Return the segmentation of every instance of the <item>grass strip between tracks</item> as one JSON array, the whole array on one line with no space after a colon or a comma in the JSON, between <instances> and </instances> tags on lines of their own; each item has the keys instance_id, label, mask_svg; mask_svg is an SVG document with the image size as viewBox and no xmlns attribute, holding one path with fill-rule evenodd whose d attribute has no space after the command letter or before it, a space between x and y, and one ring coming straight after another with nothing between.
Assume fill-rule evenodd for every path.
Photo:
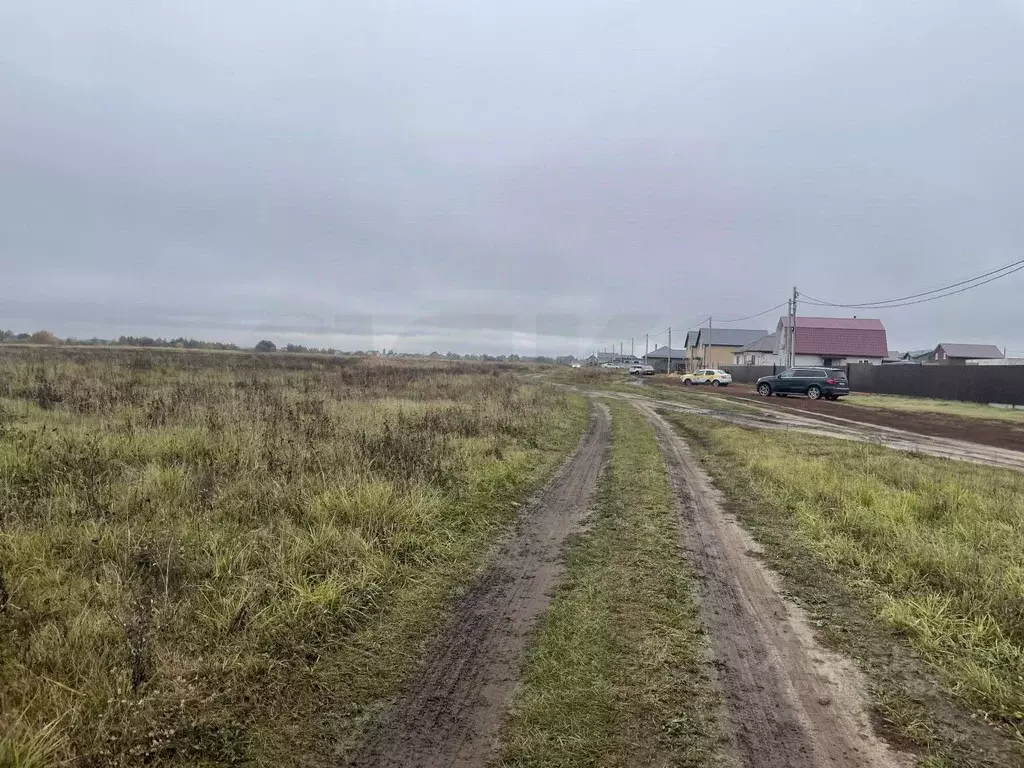
<instances>
[{"instance_id":1,"label":"grass strip between tracks","mask_svg":"<svg viewBox=\"0 0 1024 768\"><path fill-rule=\"evenodd\" d=\"M717 716L721 706L706 669L706 648L692 591L691 574L679 554L676 519L665 467L652 431L632 407L613 402L613 442L610 465L602 476L597 507L583 532L569 548L566 579L556 596L527 663L522 690L506 728L502 766L625 766L648 765L702 766L717 764L721 742Z\"/></svg>"},{"instance_id":2,"label":"grass strip between tracks","mask_svg":"<svg viewBox=\"0 0 1024 768\"><path fill-rule=\"evenodd\" d=\"M933 757L926 765L987 766L1018 765L1024 720L1024 473L914 455L841 440L747 430L705 418L670 413L668 417L691 443L735 512L763 545L768 562L785 577L785 586L817 617L826 641L855 657L868 672L887 736L906 739ZM961 713L967 710L974 723L987 721L999 730L969 725ZM935 677L944 695L936 692Z\"/></svg>"}]
</instances>

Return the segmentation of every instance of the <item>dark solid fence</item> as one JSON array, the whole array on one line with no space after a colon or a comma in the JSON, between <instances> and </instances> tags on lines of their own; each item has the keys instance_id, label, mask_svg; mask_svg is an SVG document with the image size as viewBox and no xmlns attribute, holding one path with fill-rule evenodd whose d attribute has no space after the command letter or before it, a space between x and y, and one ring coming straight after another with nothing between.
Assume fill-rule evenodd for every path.
<instances>
[{"instance_id":1,"label":"dark solid fence","mask_svg":"<svg viewBox=\"0 0 1024 768\"><path fill-rule=\"evenodd\" d=\"M851 389L855 392L879 394L889 394L984 403L996 403L1012 405L1024 405L1024 366L871 365L867 364L851 364L846 367ZM781 372L785 366L724 366L736 383L754 383L758 378Z\"/></svg>"},{"instance_id":2,"label":"dark solid fence","mask_svg":"<svg viewBox=\"0 0 1024 768\"><path fill-rule=\"evenodd\" d=\"M985 403L1024 405L1024 366L998 366L892 365L852 364L847 366L851 389L855 392L890 394Z\"/></svg>"},{"instance_id":3,"label":"dark solid fence","mask_svg":"<svg viewBox=\"0 0 1024 768\"><path fill-rule=\"evenodd\" d=\"M784 370L784 367L769 365L765 366L731 365L722 368L731 374L734 382L741 383L753 383L760 377L772 375L778 371Z\"/></svg>"}]
</instances>

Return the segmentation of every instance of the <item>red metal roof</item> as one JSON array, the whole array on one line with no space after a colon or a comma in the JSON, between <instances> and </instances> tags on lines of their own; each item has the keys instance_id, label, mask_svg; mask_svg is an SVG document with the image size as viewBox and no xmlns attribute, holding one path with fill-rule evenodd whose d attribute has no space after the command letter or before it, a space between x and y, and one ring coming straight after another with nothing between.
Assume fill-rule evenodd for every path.
<instances>
[{"instance_id":1,"label":"red metal roof","mask_svg":"<svg viewBox=\"0 0 1024 768\"><path fill-rule=\"evenodd\" d=\"M888 348L885 328L879 319L804 317L798 316L796 323L795 350L797 354L810 354L847 357L856 356L885 358L888 354ZM781 324L785 329L789 324L789 317L782 317Z\"/></svg>"}]
</instances>

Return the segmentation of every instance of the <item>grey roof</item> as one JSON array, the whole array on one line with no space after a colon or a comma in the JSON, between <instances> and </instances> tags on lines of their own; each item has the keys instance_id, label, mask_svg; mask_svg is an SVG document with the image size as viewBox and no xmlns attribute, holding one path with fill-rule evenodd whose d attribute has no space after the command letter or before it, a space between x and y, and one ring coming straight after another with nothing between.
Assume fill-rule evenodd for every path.
<instances>
[{"instance_id":1,"label":"grey roof","mask_svg":"<svg viewBox=\"0 0 1024 768\"><path fill-rule=\"evenodd\" d=\"M1001 350L997 347L993 345L983 344L953 344L942 343L936 348L941 347L948 358L977 359L1002 359L1004 356Z\"/></svg>"},{"instance_id":2,"label":"grey roof","mask_svg":"<svg viewBox=\"0 0 1024 768\"><path fill-rule=\"evenodd\" d=\"M599 351L596 355L596 359L600 362L617 362L625 360L635 360L641 356L631 355L628 353L609 352Z\"/></svg>"},{"instance_id":3,"label":"grey roof","mask_svg":"<svg viewBox=\"0 0 1024 768\"><path fill-rule=\"evenodd\" d=\"M668 359L670 350L666 345L647 353L646 357L648 358ZM686 358L688 352L684 349L677 349L673 348L671 351L671 357L674 359L681 359Z\"/></svg>"},{"instance_id":4,"label":"grey roof","mask_svg":"<svg viewBox=\"0 0 1024 768\"><path fill-rule=\"evenodd\" d=\"M749 343L740 349L739 352L774 352L775 348L776 334L767 334Z\"/></svg>"},{"instance_id":5,"label":"grey roof","mask_svg":"<svg viewBox=\"0 0 1024 768\"><path fill-rule=\"evenodd\" d=\"M769 334L767 330L758 330L723 328L700 328L697 346L719 346L742 347Z\"/></svg>"},{"instance_id":6,"label":"grey roof","mask_svg":"<svg viewBox=\"0 0 1024 768\"><path fill-rule=\"evenodd\" d=\"M887 354L888 359L899 359L902 357L902 353L896 350L888 350L888 356Z\"/></svg>"},{"instance_id":7,"label":"grey roof","mask_svg":"<svg viewBox=\"0 0 1024 768\"><path fill-rule=\"evenodd\" d=\"M692 348L696 345L699 332L694 330L695 331L688 331L686 335L684 346L688 348Z\"/></svg>"}]
</instances>

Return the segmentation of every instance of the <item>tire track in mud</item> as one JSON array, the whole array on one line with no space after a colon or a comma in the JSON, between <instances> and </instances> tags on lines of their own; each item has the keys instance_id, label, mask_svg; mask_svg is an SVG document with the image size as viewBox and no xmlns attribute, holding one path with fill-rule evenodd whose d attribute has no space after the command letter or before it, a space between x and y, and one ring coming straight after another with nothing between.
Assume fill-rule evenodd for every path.
<instances>
[{"instance_id":1,"label":"tire track in mud","mask_svg":"<svg viewBox=\"0 0 1024 768\"><path fill-rule=\"evenodd\" d=\"M423 767L480 768L496 753L500 729L511 696L519 678L531 630L550 604L552 589L563 575L562 552L566 537L580 526L596 493L598 478L610 446L610 418L606 406L592 403L589 426L576 449L539 494L521 508L516 529L498 547L495 555L469 592L458 603L442 631L425 654L425 666L387 713L370 730L362 746L347 763L354 768Z\"/></svg>"},{"instance_id":2,"label":"tire track in mud","mask_svg":"<svg viewBox=\"0 0 1024 768\"><path fill-rule=\"evenodd\" d=\"M742 768L895 768L912 764L911 758L894 751L873 733L862 677L853 662L818 645L803 611L782 598L777 577L749 553L759 548L742 527L722 510L719 494L678 435L648 402L633 401L655 431L668 471L679 512L685 552L697 574L702 617L709 634L718 680L725 701L727 726L734 759Z\"/></svg>"}]
</instances>

